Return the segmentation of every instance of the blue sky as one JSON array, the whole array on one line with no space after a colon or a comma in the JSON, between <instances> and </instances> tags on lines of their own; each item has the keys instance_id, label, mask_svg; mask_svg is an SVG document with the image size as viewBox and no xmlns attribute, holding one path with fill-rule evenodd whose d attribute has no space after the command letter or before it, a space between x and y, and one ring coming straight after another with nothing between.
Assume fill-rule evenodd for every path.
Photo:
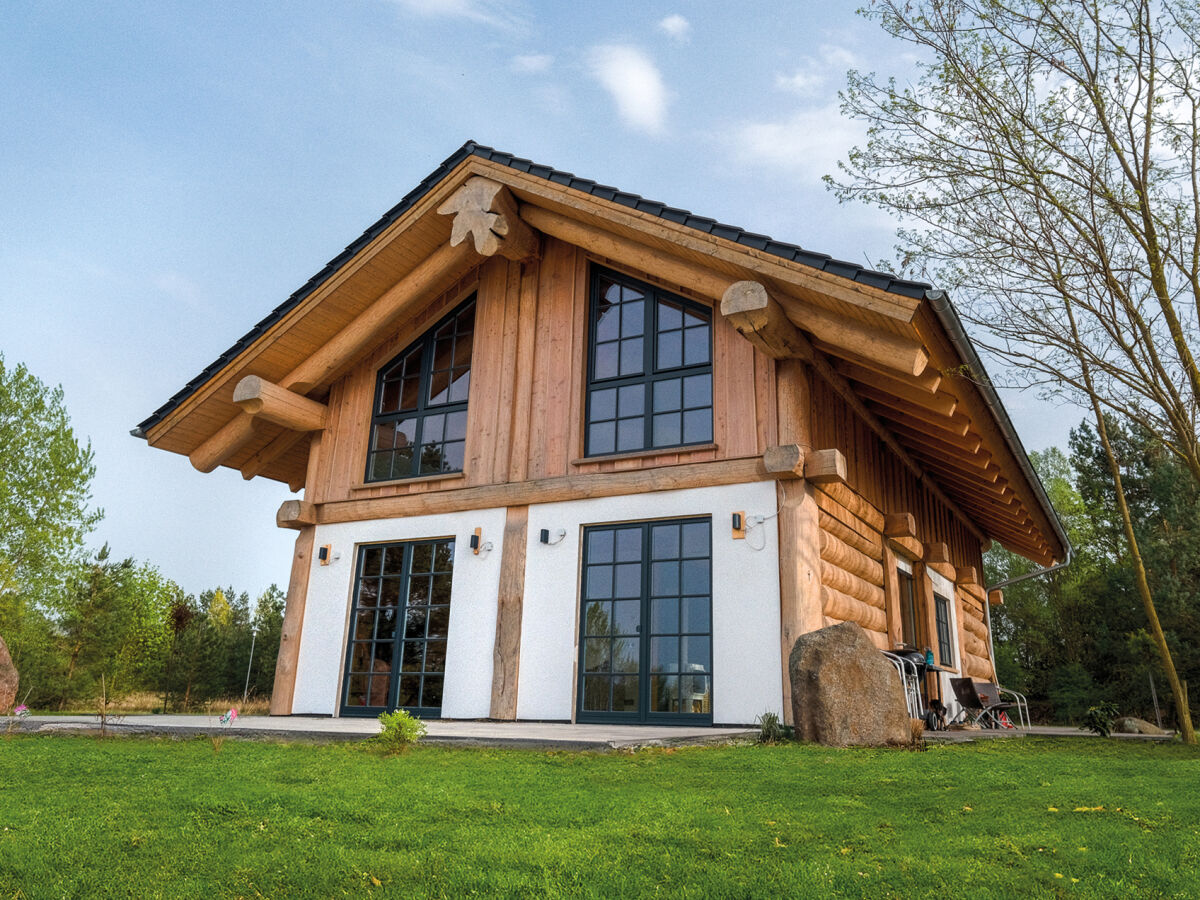
<instances>
[{"instance_id":1,"label":"blue sky","mask_svg":"<svg viewBox=\"0 0 1200 900\"><path fill-rule=\"evenodd\" d=\"M192 592L220 583L257 593L273 582L286 586L294 534L274 528L274 510L291 495L285 486L225 470L202 476L181 456L151 450L127 432L319 269L467 138L856 263L892 258L894 224L876 210L839 206L819 182L863 131L838 116L836 95L850 66L906 75L911 58L852 12L854 4L689 2L568 4L509 0L383 0L279 4L11 3L0 6L6 49L0 62L0 346L8 364L24 362L46 383L63 385L72 421L96 451L95 501L107 513L93 540L151 563ZM1078 415L1008 392L1005 400L1028 449L1061 444Z\"/></svg>"}]
</instances>

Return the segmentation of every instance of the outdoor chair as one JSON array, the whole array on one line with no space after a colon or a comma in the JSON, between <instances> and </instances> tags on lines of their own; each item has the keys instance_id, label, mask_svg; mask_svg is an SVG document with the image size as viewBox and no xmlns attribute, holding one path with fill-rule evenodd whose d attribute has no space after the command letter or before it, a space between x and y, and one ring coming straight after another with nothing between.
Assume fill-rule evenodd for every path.
<instances>
[{"instance_id":1,"label":"outdoor chair","mask_svg":"<svg viewBox=\"0 0 1200 900\"><path fill-rule=\"evenodd\" d=\"M984 682L976 682L969 678L951 678L950 682L956 698L969 722L984 728L1014 728L1008 719L1007 710L1019 707L1017 703L1003 702L999 690L996 685Z\"/></svg>"}]
</instances>

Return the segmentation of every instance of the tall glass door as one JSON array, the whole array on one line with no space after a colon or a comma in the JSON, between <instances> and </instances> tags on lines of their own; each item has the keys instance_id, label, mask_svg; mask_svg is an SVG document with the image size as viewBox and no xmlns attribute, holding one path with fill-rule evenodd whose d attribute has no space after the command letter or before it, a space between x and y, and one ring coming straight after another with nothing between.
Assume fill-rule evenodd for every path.
<instances>
[{"instance_id":1,"label":"tall glass door","mask_svg":"<svg viewBox=\"0 0 1200 900\"><path fill-rule=\"evenodd\" d=\"M585 529L577 713L577 721L712 723L711 608L711 519L705 518L595 526Z\"/></svg>"},{"instance_id":2,"label":"tall glass door","mask_svg":"<svg viewBox=\"0 0 1200 900\"><path fill-rule=\"evenodd\" d=\"M364 546L359 549L343 686L342 715L373 715L400 707L427 718L441 715L454 557L454 539L446 539Z\"/></svg>"}]
</instances>

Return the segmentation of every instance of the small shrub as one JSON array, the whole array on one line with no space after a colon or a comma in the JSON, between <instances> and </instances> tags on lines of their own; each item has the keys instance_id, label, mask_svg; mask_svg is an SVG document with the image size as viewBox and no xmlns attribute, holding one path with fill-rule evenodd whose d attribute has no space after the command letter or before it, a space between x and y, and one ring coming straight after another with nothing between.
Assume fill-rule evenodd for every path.
<instances>
[{"instance_id":1,"label":"small shrub","mask_svg":"<svg viewBox=\"0 0 1200 900\"><path fill-rule=\"evenodd\" d=\"M783 724L778 715L772 712L765 712L757 717L756 721L759 726L758 742L768 744L775 744L783 741L791 736L792 730Z\"/></svg>"},{"instance_id":2,"label":"small shrub","mask_svg":"<svg viewBox=\"0 0 1200 900\"><path fill-rule=\"evenodd\" d=\"M1102 737L1108 737L1112 731L1114 719L1117 715L1118 709L1116 705L1110 702L1104 702L1088 709L1084 715L1082 728Z\"/></svg>"},{"instance_id":3,"label":"small shrub","mask_svg":"<svg viewBox=\"0 0 1200 900\"><path fill-rule=\"evenodd\" d=\"M383 713L378 717L384 729L374 740L375 744L386 752L406 752L414 744L427 734L427 727L424 722L403 710L398 710L388 713Z\"/></svg>"},{"instance_id":4,"label":"small shrub","mask_svg":"<svg viewBox=\"0 0 1200 900\"><path fill-rule=\"evenodd\" d=\"M926 728L926 723L924 719L920 718L910 718L910 742L913 747L924 747L924 735Z\"/></svg>"}]
</instances>

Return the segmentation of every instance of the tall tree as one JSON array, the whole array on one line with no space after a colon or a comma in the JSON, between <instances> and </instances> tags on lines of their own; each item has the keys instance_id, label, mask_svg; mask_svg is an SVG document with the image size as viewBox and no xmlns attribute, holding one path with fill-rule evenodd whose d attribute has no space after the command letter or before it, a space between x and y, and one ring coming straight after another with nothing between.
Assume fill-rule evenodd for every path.
<instances>
[{"instance_id":1,"label":"tall tree","mask_svg":"<svg viewBox=\"0 0 1200 900\"><path fill-rule=\"evenodd\" d=\"M1150 590L1115 455L1108 437L1106 411L1140 424L1183 462L1200 484L1200 445L1196 431L1200 378L1193 349L1200 292L1200 84L1200 13L1194 3L1147 0L1084 0L1067 4L1042 0L880 0L864 12L890 34L917 47L919 79L904 89L872 74L850 73L843 111L870 124L867 144L854 150L834 186L842 200L865 199L904 218L902 269L928 274L965 298L964 317L981 327L985 347L1012 364L1017 383L1065 396L1091 412L1106 455L1142 605L1175 698L1184 740L1195 741L1191 720Z\"/></svg>"}]
</instances>

